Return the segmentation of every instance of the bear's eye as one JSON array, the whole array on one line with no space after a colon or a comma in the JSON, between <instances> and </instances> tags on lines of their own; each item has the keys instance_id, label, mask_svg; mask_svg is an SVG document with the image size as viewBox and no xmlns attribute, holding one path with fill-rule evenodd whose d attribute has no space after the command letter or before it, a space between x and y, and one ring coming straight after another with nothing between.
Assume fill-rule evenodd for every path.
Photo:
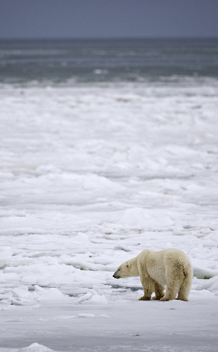
<instances>
[{"instance_id":1,"label":"bear's eye","mask_svg":"<svg viewBox=\"0 0 218 352\"><path fill-rule=\"evenodd\" d=\"M129 265L127 263L127 268L129 268Z\"/></svg>"}]
</instances>

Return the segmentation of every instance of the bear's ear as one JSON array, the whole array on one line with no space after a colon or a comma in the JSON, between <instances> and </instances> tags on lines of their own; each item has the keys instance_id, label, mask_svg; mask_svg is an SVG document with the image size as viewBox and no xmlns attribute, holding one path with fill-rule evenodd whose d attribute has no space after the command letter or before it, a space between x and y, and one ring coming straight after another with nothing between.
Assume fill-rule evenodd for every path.
<instances>
[{"instance_id":1,"label":"bear's ear","mask_svg":"<svg viewBox=\"0 0 218 352\"><path fill-rule=\"evenodd\" d=\"M127 264L126 267L129 268L129 264Z\"/></svg>"}]
</instances>

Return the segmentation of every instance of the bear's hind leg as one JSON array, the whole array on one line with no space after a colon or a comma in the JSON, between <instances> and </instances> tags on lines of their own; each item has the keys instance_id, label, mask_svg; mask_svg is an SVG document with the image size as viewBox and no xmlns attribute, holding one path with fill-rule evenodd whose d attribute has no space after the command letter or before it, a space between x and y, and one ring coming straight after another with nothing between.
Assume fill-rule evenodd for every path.
<instances>
[{"instance_id":1,"label":"bear's hind leg","mask_svg":"<svg viewBox=\"0 0 218 352\"><path fill-rule=\"evenodd\" d=\"M155 297L152 299L156 300L160 300L164 295L164 286L160 285L159 283L155 282Z\"/></svg>"},{"instance_id":2,"label":"bear's hind leg","mask_svg":"<svg viewBox=\"0 0 218 352\"><path fill-rule=\"evenodd\" d=\"M162 301L166 301L173 300L175 299L177 294L180 290L181 284L182 283L184 279L184 275L179 268L168 268L166 272L166 280L167 284L165 296L160 299Z\"/></svg>"},{"instance_id":3,"label":"bear's hind leg","mask_svg":"<svg viewBox=\"0 0 218 352\"><path fill-rule=\"evenodd\" d=\"M177 294L179 290L179 286L180 284L179 282L175 283L175 282L171 285L167 285L165 296L160 299L162 301L166 301L173 300L175 299Z\"/></svg>"},{"instance_id":4,"label":"bear's hind leg","mask_svg":"<svg viewBox=\"0 0 218 352\"><path fill-rule=\"evenodd\" d=\"M185 275L185 277L184 281L183 281L178 294L177 300L188 301L188 296L191 288L192 282L192 275Z\"/></svg>"}]
</instances>

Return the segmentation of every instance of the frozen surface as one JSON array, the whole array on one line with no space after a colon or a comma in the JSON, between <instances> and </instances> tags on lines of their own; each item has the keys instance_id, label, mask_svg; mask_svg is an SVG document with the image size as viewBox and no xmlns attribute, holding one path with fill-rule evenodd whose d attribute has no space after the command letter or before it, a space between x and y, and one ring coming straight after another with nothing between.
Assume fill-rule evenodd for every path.
<instances>
[{"instance_id":1,"label":"frozen surface","mask_svg":"<svg viewBox=\"0 0 218 352\"><path fill-rule=\"evenodd\" d=\"M17 87L2 85L0 89L0 260L0 351L47 352L51 349L61 351L99 351L103 350L128 351L217 351L218 337L218 128L217 120L218 106L218 83L214 79L194 80L186 78L179 84L143 83L82 85L57 87ZM158 250L174 246L185 251L192 261L195 276L189 302L138 302L142 289L139 278L115 280L112 276L118 265L147 248Z\"/></svg>"},{"instance_id":2,"label":"frozen surface","mask_svg":"<svg viewBox=\"0 0 218 352\"><path fill-rule=\"evenodd\" d=\"M21 307L12 308L12 311L3 311L1 320L3 324L1 328L1 343L0 352L20 351L25 352L48 352L46 348L57 351L150 351L154 352L161 351L200 351L216 352L218 339L217 324L218 312L217 299L211 295L197 294L191 294L189 303L180 301L162 302L153 301L147 302L140 302L128 296L126 301L105 305L72 305L69 299L68 303L49 302L43 303L40 307L33 309Z\"/></svg>"}]
</instances>

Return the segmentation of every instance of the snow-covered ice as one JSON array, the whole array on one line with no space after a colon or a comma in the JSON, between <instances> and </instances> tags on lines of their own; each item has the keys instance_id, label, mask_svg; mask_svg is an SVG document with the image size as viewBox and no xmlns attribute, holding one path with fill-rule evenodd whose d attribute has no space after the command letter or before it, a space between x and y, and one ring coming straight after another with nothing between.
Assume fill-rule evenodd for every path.
<instances>
[{"instance_id":1,"label":"snow-covered ice","mask_svg":"<svg viewBox=\"0 0 218 352\"><path fill-rule=\"evenodd\" d=\"M93 350L180 351L215 351L218 343L218 127L217 119L218 107L218 83L214 79L196 80L185 80L179 84L169 83L82 84L73 86L23 86L1 85L0 90L0 257L0 352L46 352L50 350L68 351ZM122 262L137 255L145 248L159 250L170 247L180 248L189 256L194 270L194 278L189 302L138 302L142 289L139 277L116 280L111 275Z\"/></svg>"}]
</instances>

